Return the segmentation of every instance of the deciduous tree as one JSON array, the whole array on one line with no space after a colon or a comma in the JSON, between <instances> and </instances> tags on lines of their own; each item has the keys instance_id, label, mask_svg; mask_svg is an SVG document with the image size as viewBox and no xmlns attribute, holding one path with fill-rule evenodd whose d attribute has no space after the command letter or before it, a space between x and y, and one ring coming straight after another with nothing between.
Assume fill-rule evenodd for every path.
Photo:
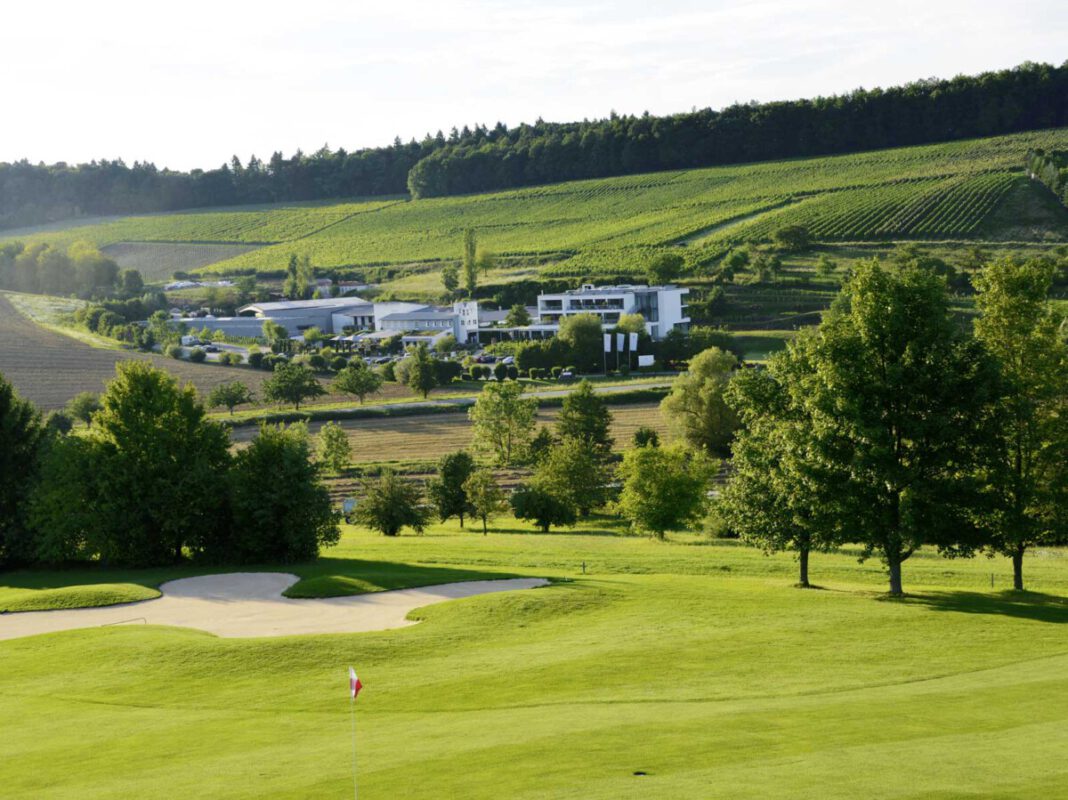
<instances>
[{"instance_id":1,"label":"deciduous tree","mask_svg":"<svg viewBox=\"0 0 1068 800\"><path fill-rule=\"evenodd\" d=\"M517 382L508 380L498 383L490 383L485 386L468 413L474 428L474 447L492 457L500 465L512 465L522 460L534 433L537 404L535 400L523 397L523 386Z\"/></svg>"},{"instance_id":2,"label":"deciduous tree","mask_svg":"<svg viewBox=\"0 0 1068 800\"><path fill-rule=\"evenodd\" d=\"M273 374L262 385L263 396L269 402L292 403L298 411L302 401L325 394L325 390L316 378L314 373L307 365L283 362L275 365Z\"/></svg>"},{"instance_id":3,"label":"deciduous tree","mask_svg":"<svg viewBox=\"0 0 1068 800\"><path fill-rule=\"evenodd\" d=\"M726 455L738 422L736 414L726 401L725 393L737 363L736 356L717 347L711 347L692 358L687 372L675 378L671 392L661 403L661 409L673 428L690 446L712 455Z\"/></svg>"},{"instance_id":4,"label":"deciduous tree","mask_svg":"<svg viewBox=\"0 0 1068 800\"><path fill-rule=\"evenodd\" d=\"M507 508L504 494L490 469L484 468L474 471L466 480L463 485L463 489L473 510L473 514L482 521L484 535L488 534L488 521L492 519Z\"/></svg>"},{"instance_id":5,"label":"deciduous tree","mask_svg":"<svg viewBox=\"0 0 1068 800\"><path fill-rule=\"evenodd\" d=\"M428 485L429 496L442 522L453 516L458 516L460 523L460 528L464 528L464 517L472 512L472 505L465 488L465 483L475 470L475 462L471 455L463 450L444 455L439 461L437 475Z\"/></svg>"}]
</instances>

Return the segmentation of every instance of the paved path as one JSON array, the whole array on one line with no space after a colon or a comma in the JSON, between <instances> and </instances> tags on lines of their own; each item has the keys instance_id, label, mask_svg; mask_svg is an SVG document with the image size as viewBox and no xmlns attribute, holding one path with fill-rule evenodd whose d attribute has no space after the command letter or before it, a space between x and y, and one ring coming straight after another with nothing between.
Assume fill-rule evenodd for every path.
<instances>
[{"instance_id":1,"label":"paved path","mask_svg":"<svg viewBox=\"0 0 1068 800\"><path fill-rule=\"evenodd\" d=\"M108 607L29 612L0 615L0 640L67 630L121 624L150 624L195 628L223 637L262 637L304 634L349 633L385 630L417 624L406 617L412 610L444 601L503 591L533 588L549 584L546 579L530 578L463 582L342 597L315 599L290 599L280 593L300 579L287 573L228 573L175 580L161 585L162 598Z\"/></svg>"}]
</instances>

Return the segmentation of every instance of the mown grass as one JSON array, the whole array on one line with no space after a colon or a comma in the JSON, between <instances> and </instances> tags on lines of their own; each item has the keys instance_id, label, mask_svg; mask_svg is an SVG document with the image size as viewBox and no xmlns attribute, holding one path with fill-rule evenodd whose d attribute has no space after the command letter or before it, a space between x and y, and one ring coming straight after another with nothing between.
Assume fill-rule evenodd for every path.
<instances>
[{"instance_id":1,"label":"mown grass","mask_svg":"<svg viewBox=\"0 0 1068 800\"><path fill-rule=\"evenodd\" d=\"M356 705L361 797L368 798L730 798L1065 797L1068 771L1060 754L1068 739L1068 659L1064 646L1068 568L1061 550L1027 559L1036 594L990 591L987 572L1010 575L1003 561L947 561L924 552L906 564L906 601L881 601L882 574L876 565L857 566L851 554L814 556L813 572L822 592L793 589L793 559L686 534L664 543L626 535L606 520L593 520L581 534L540 534L505 520L487 537L437 525L425 535L389 540L352 528L324 560L330 572L378 585L383 571L408 577L407 568L488 571L564 578L547 588L468 599L415 611L424 624L392 632L245 640L221 639L192 630L138 626L75 631L0 643L0 721L6 734L0 776L6 797L334 797L352 792L346 666L355 664L365 688Z\"/></svg>"}]
</instances>

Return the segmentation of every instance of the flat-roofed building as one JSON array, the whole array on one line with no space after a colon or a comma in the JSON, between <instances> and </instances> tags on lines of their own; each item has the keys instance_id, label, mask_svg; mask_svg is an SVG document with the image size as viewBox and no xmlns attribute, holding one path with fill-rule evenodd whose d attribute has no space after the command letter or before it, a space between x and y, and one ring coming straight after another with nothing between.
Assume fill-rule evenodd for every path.
<instances>
[{"instance_id":1,"label":"flat-roofed building","mask_svg":"<svg viewBox=\"0 0 1068 800\"><path fill-rule=\"evenodd\" d=\"M636 285L600 286L585 284L581 288L557 293L539 294L537 306L538 319L541 324L558 325L566 317L587 313L597 315L605 328L615 325L623 314L641 314L645 321L647 333L654 339L660 339L673 329L688 330L690 319L686 314L685 296L690 289L671 285L659 286Z\"/></svg>"}]
</instances>

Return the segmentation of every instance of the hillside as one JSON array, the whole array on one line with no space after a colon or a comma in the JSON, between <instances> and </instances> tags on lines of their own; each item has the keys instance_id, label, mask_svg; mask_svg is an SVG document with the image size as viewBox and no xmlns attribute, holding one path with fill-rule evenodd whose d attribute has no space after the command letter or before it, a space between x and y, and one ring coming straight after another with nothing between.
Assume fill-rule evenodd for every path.
<instances>
[{"instance_id":1,"label":"hillside","mask_svg":"<svg viewBox=\"0 0 1068 800\"><path fill-rule=\"evenodd\" d=\"M82 238L108 248L122 248L125 266L137 266L153 279L163 279L180 266L220 274L239 272L278 273L293 252L309 254L319 270L345 272L376 265L405 266L405 274L436 271L436 262L459 258L464 228L475 228L481 245L503 257L498 281L534 273L553 275L623 274L638 271L653 253L679 247L696 268L715 260L733 244L766 241L776 229L789 225L807 226L816 241L829 244L916 241L1068 242L1068 213L1041 184L1029 181L1022 166L1029 147L1068 148L1068 128L969 141L877 151L854 155L782 161L573 182L488 194L422 200L378 199L333 203L263 205L112 219L89 225L19 231L19 238L63 245ZM155 252L144 243L185 245L183 260ZM231 258L224 245L242 245ZM435 279L413 282L424 291Z\"/></svg>"}]
</instances>

